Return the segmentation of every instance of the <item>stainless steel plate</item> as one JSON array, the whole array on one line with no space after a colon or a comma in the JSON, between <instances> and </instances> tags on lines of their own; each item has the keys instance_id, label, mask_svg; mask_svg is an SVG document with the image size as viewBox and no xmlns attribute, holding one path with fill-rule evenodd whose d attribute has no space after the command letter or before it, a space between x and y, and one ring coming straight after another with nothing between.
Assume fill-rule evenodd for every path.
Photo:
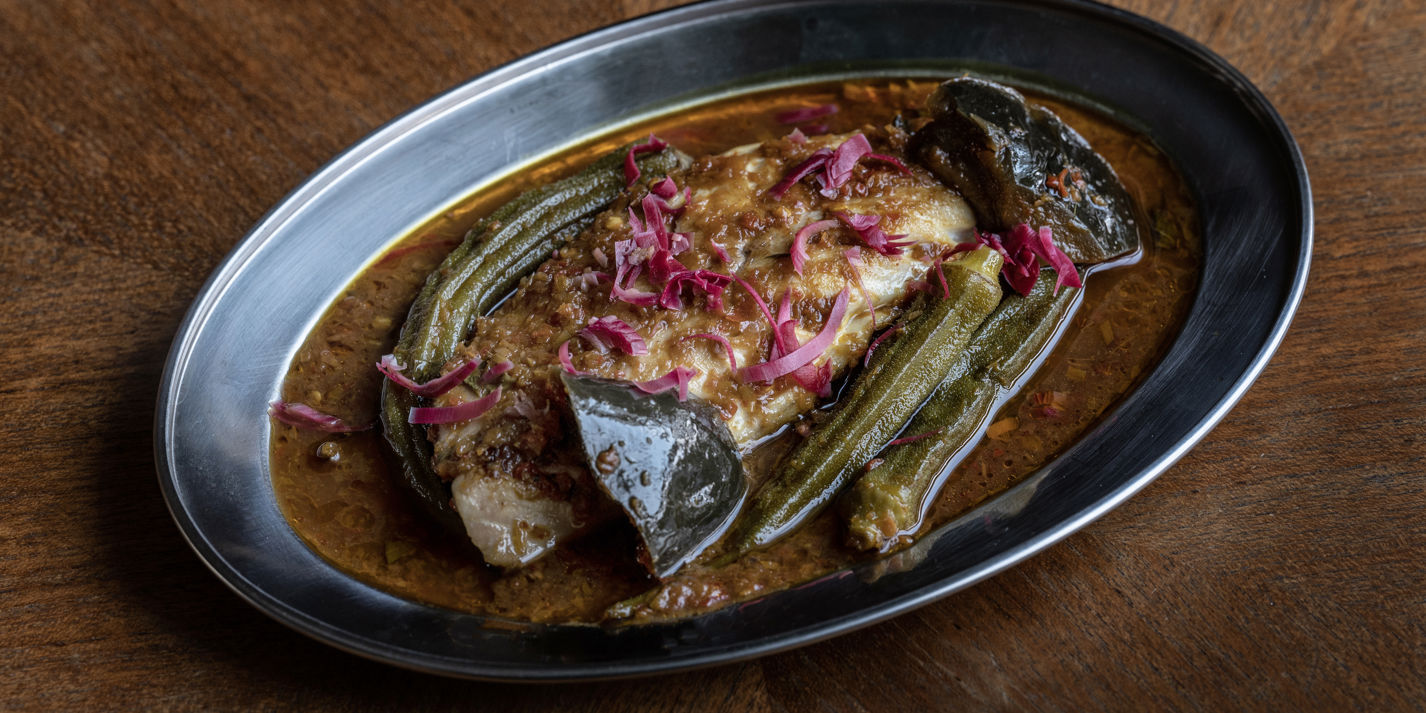
<instances>
[{"instance_id":1,"label":"stainless steel plate","mask_svg":"<svg viewBox=\"0 0 1426 713\"><path fill-rule=\"evenodd\" d=\"M532 680L625 676L725 662L805 644L890 617L970 585L1044 549L1126 499L1184 454L1237 402L1278 345L1304 289L1311 243L1311 206L1306 172L1291 136L1269 104L1243 76L1201 46L1165 28L1126 13L1084 2L1041 0L997 2L764 2L736 0L695 5L637 19L560 44L472 80L401 117L336 158L272 210L221 264L195 301L172 347L157 407L156 449L162 489L181 531L208 566L242 598L301 632L358 654L408 667L466 677ZM1147 380L1074 448L1014 489L933 533L904 554L827 576L813 584L696 618L664 624L619 628L509 624L414 603L376 590L331 568L296 537L277 509L267 468L267 410L293 353L328 303L385 245L492 177L601 128L750 82L876 72L950 72L954 68L978 68L1066 91L1111 109L1146 130L1180 165L1201 206L1206 269L1184 332Z\"/></svg>"}]
</instances>

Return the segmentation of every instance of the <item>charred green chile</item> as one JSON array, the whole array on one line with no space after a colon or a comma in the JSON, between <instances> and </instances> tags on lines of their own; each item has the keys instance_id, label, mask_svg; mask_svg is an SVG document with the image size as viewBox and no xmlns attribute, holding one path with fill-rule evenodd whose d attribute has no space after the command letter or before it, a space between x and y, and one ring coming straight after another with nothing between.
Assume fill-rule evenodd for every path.
<instances>
[{"instance_id":1,"label":"charred green chile","mask_svg":"<svg viewBox=\"0 0 1426 713\"><path fill-rule=\"evenodd\" d=\"M589 224L595 214L611 204L626 187L622 164L631 146L627 145L598 160L574 176L523 193L480 221L427 279L409 311L393 353L411 378L421 383L437 376L469 333L477 317L495 306L522 278L549 257L550 253ZM455 532L463 528L445 486L432 469L432 449L423 427L407 423L409 408L418 405L418 397L388 381L383 384L381 418L385 438L399 462L404 481L434 518ZM645 179L661 177L687 160L680 152L669 149L640 156L637 162Z\"/></svg>"},{"instance_id":2,"label":"charred green chile","mask_svg":"<svg viewBox=\"0 0 1426 713\"><path fill-rule=\"evenodd\" d=\"M1077 264L1102 262L1138 249L1139 240L1131 199L1108 163L1092 149L1084 139L1049 110L1030 103L1013 89L983 79L963 77L944 82L930 97L926 105L933 120L914 134L911 151L921 163L963 195L976 213L978 227L994 232L1008 230L1021 223L1052 227L1057 245ZM1074 185L1051 189L1046 179L1058 185L1062 180Z\"/></svg>"},{"instance_id":3,"label":"charred green chile","mask_svg":"<svg viewBox=\"0 0 1426 713\"><path fill-rule=\"evenodd\" d=\"M586 462L597 484L622 509L638 531L643 544L642 560L654 576L664 580L703 551L729 524L741 505L748 488L738 448L718 410L694 397L680 403L673 390L651 395L638 392L625 383L561 373Z\"/></svg>"},{"instance_id":4,"label":"charred green chile","mask_svg":"<svg viewBox=\"0 0 1426 713\"><path fill-rule=\"evenodd\" d=\"M882 461L856 481L839 503L847 522L849 545L864 550L886 550L919 527L931 495L939 488L943 467L955 453L967 445L982 425L1000 395L1014 386L1043 349L1080 293L1071 287L1054 294L1054 273L1046 267L1029 295L1008 294L981 326L943 380L904 430L910 435L935 431L933 436L891 447Z\"/></svg>"},{"instance_id":5,"label":"charred green chile","mask_svg":"<svg viewBox=\"0 0 1426 713\"><path fill-rule=\"evenodd\" d=\"M900 336L877 349L868 368L859 375L826 419L782 461L778 475L759 491L746 514L741 517L730 540L730 556L770 543L824 507L860 468L903 428L922 402L943 379L977 328L1001 300L998 274L1003 262L998 254L984 247L941 265L950 295L944 299L939 288L919 297Z\"/></svg>"}]
</instances>

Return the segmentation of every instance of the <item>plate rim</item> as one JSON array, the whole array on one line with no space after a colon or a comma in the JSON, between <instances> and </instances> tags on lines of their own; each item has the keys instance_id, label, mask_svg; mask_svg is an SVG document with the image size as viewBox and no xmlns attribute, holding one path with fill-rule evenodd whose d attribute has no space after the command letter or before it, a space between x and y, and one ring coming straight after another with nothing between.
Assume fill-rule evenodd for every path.
<instances>
[{"instance_id":1,"label":"plate rim","mask_svg":"<svg viewBox=\"0 0 1426 713\"><path fill-rule=\"evenodd\" d=\"M170 516L204 565L238 596L268 616L301 633L350 653L414 670L475 679L509 681L602 680L705 667L762 656L827 639L888 619L942 598L1010 568L1086 526L1143 489L1202 440L1242 398L1281 344L1305 293L1315 235L1310 183L1301 151L1285 121L1257 87L1227 61L1198 42L1153 20L1090 0L1011 0L1001 5L1051 8L1086 14L1162 41L1217 75L1218 80L1232 90L1281 145L1276 147L1289 158L1296 183L1299 255L1284 304L1263 344L1223 397L1193 429L1136 476L1079 513L1022 544L984 562L968 576L955 576L850 614L821 621L809 627L733 647L732 653L721 647L670 661L581 663L549 668L472 667L469 661L437 656L402 657L409 650L374 651L370 640L307 615L256 586L203 536L188 516L174 486L177 476L170 454L176 388L203 325L239 273L293 213L340 182L341 176L389 146L395 139L426 120L466 102L473 102L506 82L592 49L679 24L731 13L808 4L791 0L709 0L658 11L587 32L489 69L400 114L334 156L269 209L216 266L198 292L178 328L164 364L155 412L154 454L159 483ZM826 0L825 5L861 5L863 0ZM988 4L978 0L964 0L956 4Z\"/></svg>"}]
</instances>

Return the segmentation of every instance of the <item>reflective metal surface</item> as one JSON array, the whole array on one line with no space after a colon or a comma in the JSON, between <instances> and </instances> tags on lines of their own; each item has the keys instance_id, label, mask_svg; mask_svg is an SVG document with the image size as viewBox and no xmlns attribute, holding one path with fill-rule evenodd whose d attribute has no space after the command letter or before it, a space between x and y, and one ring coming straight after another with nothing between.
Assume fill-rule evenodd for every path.
<instances>
[{"instance_id":1,"label":"reflective metal surface","mask_svg":"<svg viewBox=\"0 0 1426 713\"><path fill-rule=\"evenodd\" d=\"M997 573L1068 535L1132 495L1186 452L1242 395L1279 343L1303 291L1311 242L1311 204L1304 164L1283 123L1259 93L1236 71L1194 42L1140 18L1091 3L1045 0L1016 2L714 2L659 13L586 35L490 72L402 116L332 161L273 210L227 257L194 303L172 348L157 409L156 447L161 486L182 533L210 568L240 596L297 630L352 652L411 668L469 677L534 680L625 676L725 662L801 645L902 613ZM668 624L618 628L500 623L406 601L366 586L329 567L298 540L276 508L267 468L267 402L276 397L286 364L327 304L388 243L492 177L588 132L743 83L877 71L951 74L955 67L988 71L1071 93L1109 108L1146 130L1178 163L1201 205L1206 269L1184 332L1147 380L1076 446L1026 482L931 534L909 551L736 607Z\"/></svg>"}]
</instances>

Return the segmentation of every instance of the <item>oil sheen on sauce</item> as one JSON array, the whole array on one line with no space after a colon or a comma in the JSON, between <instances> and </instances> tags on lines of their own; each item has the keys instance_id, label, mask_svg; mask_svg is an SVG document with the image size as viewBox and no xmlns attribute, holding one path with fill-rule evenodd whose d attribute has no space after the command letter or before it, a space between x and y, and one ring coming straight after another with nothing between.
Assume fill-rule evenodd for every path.
<instances>
[{"instance_id":1,"label":"oil sheen on sauce","mask_svg":"<svg viewBox=\"0 0 1426 713\"><path fill-rule=\"evenodd\" d=\"M1137 261L1092 273L1071 322L1040 367L991 419L985 437L961 457L929 511L927 529L943 523L1014 484L1067 448L1150 370L1177 333L1197 283L1201 254L1190 195L1166 159L1148 140L1097 114L1036 96L1081 133L1116 170L1140 208L1143 250ZM531 621L596 621L611 604L657 586L634 560L635 534L623 522L607 526L519 570L503 573L485 566L471 544L432 525L408 500L386 460L379 430L339 436L273 424L270 466L278 504L296 533L323 558L355 577L392 594L456 610ZM602 136L465 200L412 233L358 276L326 313L289 365L282 396L357 423L375 423L381 379L373 364L392 349L406 311L424 279L478 218L525 189L560 177L628 141L653 133L693 156L784 135L791 129L772 118L779 111L836 101L842 111L816 121L837 133L886 122L897 112L915 112L934 81L857 80L814 84L734 96ZM866 558L842 547L842 523L830 510L774 544L719 570L692 565L664 584L643 612L651 616L683 616L800 583ZM792 434L766 444L748 457L749 470L756 481Z\"/></svg>"}]
</instances>

